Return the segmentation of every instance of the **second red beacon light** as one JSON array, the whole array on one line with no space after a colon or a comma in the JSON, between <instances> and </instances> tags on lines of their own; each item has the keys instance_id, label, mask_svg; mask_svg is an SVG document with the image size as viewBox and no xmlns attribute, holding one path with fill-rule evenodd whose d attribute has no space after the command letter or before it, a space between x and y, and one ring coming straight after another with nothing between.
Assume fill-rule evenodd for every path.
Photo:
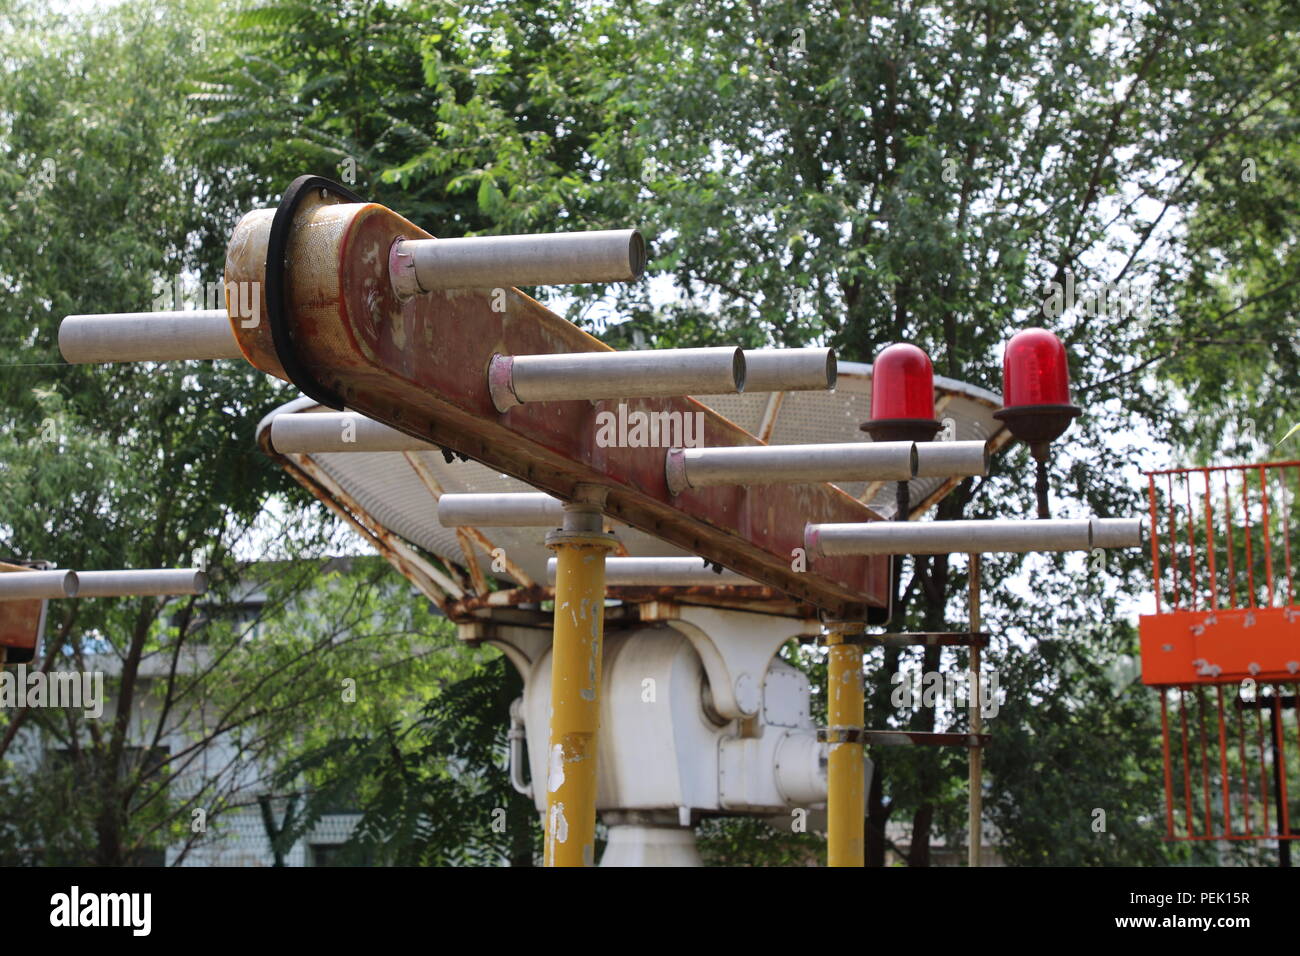
<instances>
[{"instance_id":1,"label":"second red beacon light","mask_svg":"<svg viewBox=\"0 0 1300 956\"><path fill-rule=\"evenodd\" d=\"M1003 362L1003 408L993 415L1003 421L1014 436L1028 445L1037 464L1036 492L1039 518L1049 518L1047 498L1047 463L1050 453L1050 444L1064 433L1081 410L1070 402L1068 363L1065 347L1054 333L1042 328L1029 328L1018 333L1006 344Z\"/></svg>"}]
</instances>

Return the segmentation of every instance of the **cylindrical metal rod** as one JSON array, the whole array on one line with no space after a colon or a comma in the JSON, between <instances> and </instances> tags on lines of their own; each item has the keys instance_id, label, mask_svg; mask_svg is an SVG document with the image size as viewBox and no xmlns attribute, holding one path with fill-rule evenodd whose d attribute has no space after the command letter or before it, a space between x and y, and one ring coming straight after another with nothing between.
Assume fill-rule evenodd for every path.
<instances>
[{"instance_id":1,"label":"cylindrical metal rod","mask_svg":"<svg viewBox=\"0 0 1300 956\"><path fill-rule=\"evenodd\" d=\"M48 570L46 571L20 571L0 573L0 601L69 598L78 596L79 578L75 572L64 570Z\"/></svg>"},{"instance_id":2,"label":"cylindrical metal rod","mask_svg":"<svg viewBox=\"0 0 1300 956\"><path fill-rule=\"evenodd\" d=\"M472 238L400 240L390 250L390 273L397 293L404 296L437 290L634 281L643 274L646 262L645 242L635 229L622 230L477 237Z\"/></svg>"},{"instance_id":3,"label":"cylindrical metal rod","mask_svg":"<svg viewBox=\"0 0 1300 956\"><path fill-rule=\"evenodd\" d=\"M1145 522L1140 518L1125 519L1111 518L1090 518L1092 529L1092 548L1124 548L1142 546Z\"/></svg>"},{"instance_id":4,"label":"cylindrical metal rod","mask_svg":"<svg viewBox=\"0 0 1300 956\"><path fill-rule=\"evenodd\" d=\"M606 558L606 586L640 587L675 586L691 587L695 586L753 584L752 580L725 569L716 573L703 559L696 557L673 558L635 557L619 558ZM557 559L551 558L548 563L548 580L554 584L556 577Z\"/></svg>"},{"instance_id":5,"label":"cylindrical metal rod","mask_svg":"<svg viewBox=\"0 0 1300 956\"><path fill-rule=\"evenodd\" d=\"M666 479L671 494L678 494L687 489L724 485L744 485L835 481L892 480L912 478L917 467L917 445L912 442L848 442L827 444L747 446L670 449L666 454Z\"/></svg>"},{"instance_id":6,"label":"cylindrical metal rod","mask_svg":"<svg viewBox=\"0 0 1300 956\"><path fill-rule=\"evenodd\" d=\"M565 507L562 501L544 493L521 492L515 493L444 494L438 500L438 520L443 527L477 526L482 527L561 527Z\"/></svg>"},{"instance_id":7,"label":"cylindrical metal rod","mask_svg":"<svg viewBox=\"0 0 1300 956\"><path fill-rule=\"evenodd\" d=\"M989 457L986 442L974 441L928 442L917 442L917 454L918 458L916 478L935 477L947 478L952 477L983 476L988 473Z\"/></svg>"},{"instance_id":8,"label":"cylindrical metal rod","mask_svg":"<svg viewBox=\"0 0 1300 956\"><path fill-rule=\"evenodd\" d=\"M200 595L206 591L207 581L205 572L193 569L136 569L132 570L97 571L83 571L78 573L80 584L77 596L81 598L100 597L184 595Z\"/></svg>"},{"instance_id":9,"label":"cylindrical metal rod","mask_svg":"<svg viewBox=\"0 0 1300 956\"><path fill-rule=\"evenodd\" d=\"M434 450L437 446L405 434L388 426L356 413L343 412L339 413L288 413L277 415L271 423L271 443L275 450L282 453L394 452Z\"/></svg>"},{"instance_id":10,"label":"cylindrical metal rod","mask_svg":"<svg viewBox=\"0 0 1300 956\"><path fill-rule=\"evenodd\" d=\"M75 364L121 362L154 362L238 358L242 355L225 310L189 310L90 315L69 315L62 320L59 330L59 347L65 361Z\"/></svg>"},{"instance_id":11,"label":"cylindrical metal rod","mask_svg":"<svg viewBox=\"0 0 1300 956\"><path fill-rule=\"evenodd\" d=\"M585 352L518 356L494 355L489 368L489 386L493 401L499 412L527 402L686 396L743 392L746 380L746 364L740 348L720 347L715 348L647 350L620 352Z\"/></svg>"},{"instance_id":12,"label":"cylindrical metal rod","mask_svg":"<svg viewBox=\"0 0 1300 956\"><path fill-rule=\"evenodd\" d=\"M805 544L811 554L823 556L887 554L945 554L961 552L1010 552L1091 550L1093 544L1091 519L1074 520L964 520L921 522L870 522L839 524L808 524L805 529Z\"/></svg>"},{"instance_id":13,"label":"cylindrical metal rod","mask_svg":"<svg viewBox=\"0 0 1300 956\"><path fill-rule=\"evenodd\" d=\"M746 372L746 392L762 392L804 390L834 390L837 378L837 362L834 350L829 348L799 348L795 349L767 349L745 350Z\"/></svg>"},{"instance_id":14,"label":"cylindrical metal rod","mask_svg":"<svg viewBox=\"0 0 1300 956\"><path fill-rule=\"evenodd\" d=\"M594 865L597 784L597 734L599 723L605 589L605 556L611 545L610 536L600 533L600 512L579 513L570 506L563 530L549 533L546 544L556 551L557 566L551 684L551 708L547 759L544 864L551 867L577 867Z\"/></svg>"},{"instance_id":15,"label":"cylindrical metal rod","mask_svg":"<svg viewBox=\"0 0 1300 956\"><path fill-rule=\"evenodd\" d=\"M853 642L850 634L832 631L826 640L828 647L827 703L828 725L828 767L827 831L828 867L863 867L865 862L864 826L865 812L865 781L862 735L864 719L864 693L862 669L862 645Z\"/></svg>"}]
</instances>

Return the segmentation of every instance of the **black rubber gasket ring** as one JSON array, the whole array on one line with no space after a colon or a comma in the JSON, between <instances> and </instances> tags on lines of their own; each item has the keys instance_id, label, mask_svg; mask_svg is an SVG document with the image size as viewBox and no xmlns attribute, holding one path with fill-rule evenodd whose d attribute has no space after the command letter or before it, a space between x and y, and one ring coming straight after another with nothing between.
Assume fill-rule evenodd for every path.
<instances>
[{"instance_id":1,"label":"black rubber gasket ring","mask_svg":"<svg viewBox=\"0 0 1300 956\"><path fill-rule=\"evenodd\" d=\"M288 323L288 311L286 299L287 285L284 279L287 247L296 209L313 189L325 190L349 202L360 203L366 201L342 185L321 176L305 175L295 179L285 190L272 222L268 242L264 279L266 292L267 316L277 360L290 381L306 395L320 404L336 410L344 410L343 399L319 383L297 356Z\"/></svg>"}]
</instances>

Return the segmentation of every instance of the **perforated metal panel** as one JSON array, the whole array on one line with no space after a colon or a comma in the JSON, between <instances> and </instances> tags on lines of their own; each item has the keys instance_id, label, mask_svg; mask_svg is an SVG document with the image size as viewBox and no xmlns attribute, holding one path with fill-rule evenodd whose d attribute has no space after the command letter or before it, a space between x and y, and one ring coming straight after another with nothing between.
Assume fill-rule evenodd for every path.
<instances>
[{"instance_id":1,"label":"perforated metal panel","mask_svg":"<svg viewBox=\"0 0 1300 956\"><path fill-rule=\"evenodd\" d=\"M765 423L770 426L769 444L797 444L870 441L858 426L870 418L871 369L868 364L841 362L836 392L751 393L697 397L703 402L749 432L761 437ZM455 532L438 524L434 498L401 453L312 454L311 458L375 520L398 535L445 560L460 564L464 561ZM937 417L953 419L958 440L987 440L1001 433L1002 425L991 416L1001 403L996 394L952 380L936 378ZM532 487L473 462L446 462L438 451L418 453L447 493L533 491ZM491 528L483 530L493 544L505 548L512 560L537 581L545 581L548 552L544 544L545 528ZM614 524L615 531L632 556L684 556L686 552L624 525ZM894 516L894 483L884 483L874 489L868 504L885 518ZM309 414L324 410L309 399L298 399L270 413L259 426L259 436L276 414ZM913 480L911 491L914 506L942 487L943 479ZM868 488L865 482L838 482L846 492L859 498Z\"/></svg>"}]
</instances>

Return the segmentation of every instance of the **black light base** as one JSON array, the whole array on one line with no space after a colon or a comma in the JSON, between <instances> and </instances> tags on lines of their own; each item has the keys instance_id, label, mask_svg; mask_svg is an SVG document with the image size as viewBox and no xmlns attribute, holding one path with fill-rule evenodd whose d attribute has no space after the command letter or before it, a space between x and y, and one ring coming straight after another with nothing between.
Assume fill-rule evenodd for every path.
<instances>
[{"instance_id":1,"label":"black light base","mask_svg":"<svg viewBox=\"0 0 1300 956\"><path fill-rule=\"evenodd\" d=\"M873 419L862 423L859 428L870 435L873 440L878 442L899 441L928 442L943 428L939 421L930 419Z\"/></svg>"},{"instance_id":2,"label":"black light base","mask_svg":"<svg viewBox=\"0 0 1300 956\"><path fill-rule=\"evenodd\" d=\"M994 418L1004 422L1014 437L1029 445L1036 460L1046 460L1048 446L1068 429L1073 420L1082 413L1078 406L1063 404L1053 405L1021 406L1001 409L993 414Z\"/></svg>"}]
</instances>

